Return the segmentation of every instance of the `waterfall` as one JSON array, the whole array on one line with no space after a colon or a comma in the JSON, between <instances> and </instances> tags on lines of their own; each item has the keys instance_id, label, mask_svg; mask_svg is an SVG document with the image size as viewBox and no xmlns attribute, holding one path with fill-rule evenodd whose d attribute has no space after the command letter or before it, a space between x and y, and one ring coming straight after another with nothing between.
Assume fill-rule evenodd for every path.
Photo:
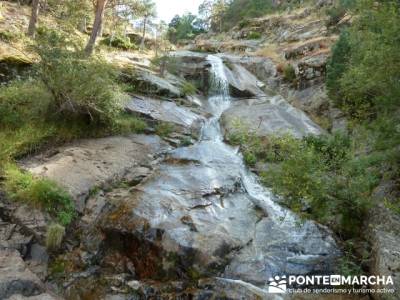
<instances>
[{"instance_id":1,"label":"waterfall","mask_svg":"<svg viewBox=\"0 0 400 300\"><path fill-rule=\"evenodd\" d=\"M223 62L221 58L217 56L213 55L207 55L207 61L211 64L210 71L210 87L208 103L209 110L212 115L203 127L201 135L201 140L222 141L223 137L219 122L220 117L225 110L229 108L230 104L229 86L224 69L225 67Z\"/></svg>"},{"instance_id":2,"label":"waterfall","mask_svg":"<svg viewBox=\"0 0 400 300\"><path fill-rule=\"evenodd\" d=\"M220 228L223 228L223 232L239 238L249 230L251 234L251 242L239 252L218 279L244 287L264 297L267 290L261 285L253 286L254 277L248 270L254 267L254 271L257 275L257 281L261 281L265 284L269 278L275 274L284 274L291 270L296 274L303 274L317 270L320 264L327 268L332 268L330 264L339 253L334 240L314 223L310 221L303 221L295 214L275 201L275 197L270 190L261 184L258 177L248 169L238 148L224 143L223 132L220 126L220 118L233 102L229 92L229 83L225 72L226 68L221 58L215 55L208 55L210 82L209 98L205 108L211 115L202 127L200 141L191 146L179 148L174 151L175 158L197 161L199 170L191 164L184 167L179 166L178 173L188 168L195 174L200 173L198 180L200 185L209 185L206 189L211 191L215 187L223 187L226 181L233 180L229 176L234 176L240 187L221 197L223 202L235 198L236 202L230 207L221 206L217 203L210 204L204 211L193 213L201 225L207 224L207 217L211 221L218 220L215 228L216 234L221 234ZM250 219L262 211L264 217L254 219L254 223L247 223L243 229L239 226L232 229L230 221L242 218L239 213L248 214L251 206ZM200 174L205 175L210 181L206 183ZM228 211L231 215L228 219L225 218ZM206 173L201 173L202 168L206 168ZM209 233L203 233L202 238ZM331 259L326 259L328 253ZM214 236L211 230L210 236Z\"/></svg>"},{"instance_id":3,"label":"waterfall","mask_svg":"<svg viewBox=\"0 0 400 300\"><path fill-rule=\"evenodd\" d=\"M210 71L210 88L211 86L210 92L215 93L222 96L224 100L229 101L229 86L224 69L225 67L223 62L221 58L217 56L213 55L208 55L207 57L207 61L209 62L211 66Z\"/></svg>"}]
</instances>

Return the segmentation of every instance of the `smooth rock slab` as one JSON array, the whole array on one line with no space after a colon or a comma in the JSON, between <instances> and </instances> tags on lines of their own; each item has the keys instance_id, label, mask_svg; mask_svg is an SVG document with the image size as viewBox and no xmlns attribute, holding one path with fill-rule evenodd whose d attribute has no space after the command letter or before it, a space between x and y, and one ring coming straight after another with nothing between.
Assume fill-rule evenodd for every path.
<instances>
[{"instance_id":1,"label":"smooth rock slab","mask_svg":"<svg viewBox=\"0 0 400 300\"><path fill-rule=\"evenodd\" d=\"M229 279L238 279L258 285L264 285L272 274L305 274L315 272L328 272L332 270L335 259L340 255L330 232L312 222L301 223L293 213L280 207L271 200L272 196L252 179L246 172L241 159L234 149L220 142L204 141L193 146L175 149L151 177L122 198L102 216L99 226L108 237L105 248L111 248L115 245L132 260L139 278L182 278L176 274L193 274L193 270L207 276L219 274Z\"/></svg>"},{"instance_id":2,"label":"smooth rock slab","mask_svg":"<svg viewBox=\"0 0 400 300\"><path fill-rule=\"evenodd\" d=\"M170 74L170 78L164 78L156 75L149 71L145 70L139 70L138 68L137 72L138 72L136 80L137 80L140 89L147 92L152 92L158 95L173 97L179 97L183 95L180 89L180 87L176 85L180 83L178 79Z\"/></svg>"},{"instance_id":3,"label":"smooth rock slab","mask_svg":"<svg viewBox=\"0 0 400 300\"><path fill-rule=\"evenodd\" d=\"M96 139L86 139L57 149L57 154L46 157L42 155L31 158L21 164L29 171L36 175L45 177L55 181L67 190L76 201L76 206L79 211L83 210L85 200L93 188L103 186L114 182L121 179L128 171L132 173L134 169L148 164L155 159L155 155L169 148L158 136L138 135L132 135L128 136L119 136Z\"/></svg>"},{"instance_id":4,"label":"smooth rock slab","mask_svg":"<svg viewBox=\"0 0 400 300\"><path fill-rule=\"evenodd\" d=\"M317 125L303 112L287 103L285 99L278 95L272 97L266 95L260 98L241 100L234 100L230 108L223 113L222 118L222 123L224 127L226 136L236 131L236 123L241 122L248 129L254 132L259 136L264 136L289 133L297 137L301 137L313 134L322 134L322 129Z\"/></svg>"},{"instance_id":5,"label":"smooth rock slab","mask_svg":"<svg viewBox=\"0 0 400 300\"><path fill-rule=\"evenodd\" d=\"M179 106L174 102L168 101L159 100L141 96L136 96L127 103L126 108L129 112L141 114L152 119L159 121L169 122L175 124L184 128L185 129L189 129L198 130L200 125L204 118L193 112L187 108Z\"/></svg>"},{"instance_id":6,"label":"smooth rock slab","mask_svg":"<svg viewBox=\"0 0 400 300\"><path fill-rule=\"evenodd\" d=\"M242 66L238 64L231 64L230 68L226 67L224 68L226 77L229 84L230 85L231 95L239 97L249 97L253 96L262 95L263 91L259 88L265 85L260 81L251 73L247 69Z\"/></svg>"}]
</instances>

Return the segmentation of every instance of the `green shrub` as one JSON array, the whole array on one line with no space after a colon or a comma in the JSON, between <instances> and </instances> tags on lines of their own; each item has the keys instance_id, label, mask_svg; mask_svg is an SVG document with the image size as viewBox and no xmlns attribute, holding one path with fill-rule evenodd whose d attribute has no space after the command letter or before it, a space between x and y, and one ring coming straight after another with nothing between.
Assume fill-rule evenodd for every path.
<instances>
[{"instance_id":1,"label":"green shrub","mask_svg":"<svg viewBox=\"0 0 400 300\"><path fill-rule=\"evenodd\" d=\"M63 225L67 225L71 222L75 215L74 205L72 199L67 192L62 189L55 183L46 179L35 179L31 173L21 171L18 167L12 164L8 164L5 168L4 173L4 189L8 196L13 200L26 202L32 205L40 207L46 210L51 215L56 218L59 223Z\"/></svg>"},{"instance_id":2,"label":"green shrub","mask_svg":"<svg viewBox=\"0 0 400 300\"><path fill-rule=\"evenodd\" d=\"M56 129L52 124L48 124L38 125L34 123L28 123L16 129L13 128L9 129L4 129L0 130L0 174L4 165L4 163L14 158L18 158L24 155L28 154L33 153L40 149L42 145L46 143L51 137L55 135Z\"/></svg>"},{"instance_id":3,"label":"green shrub","mask_svg":"<svg viewBox=\"0 0 400 300\"><path fill-rule=\"evenodd\" d=\"M228 140L232 143L240 146L246 165L253 166L260 162L268 164L268 171L261 174L262 182L272 189L274 193L281 196L283 203L304 218L311 218L330 226L344 238L350 238L356 236L361 228L366 212L371 203L370 194L379 181L378 168L385 156L357 156L354 147L357 143L352 143L349 136L341 133L336 133L332 135L310 136L300 139L295 138L289 134L265 138L257 136L254 132L249 131L246 125L238 120L234 123L235 130L229 135Z\"/></svg>"},{"instance_id":4,"label":"green shrub","mask_svg":"<svg viewBox=\"0 0 400 300\"><path fill-rule=\"evenodd\" d=\"M248 151L243 153L244 157L243 155L245 163L250 166L255 166L255 165L257 162L257 158L254 153Z\"/></svg>"},{"instance_id":5,"label":"green shrub","mask_svg":"<svg viewBox=\"0 0 400 300\"><path fill-rule=\"evenodd\" d=\"M398 83L400 71L400 56L399 52L400 42L397 37L400 30L400 6L398 2L390 1L377 3L371 0L364 0L358 2L357 11L358 16L348 31L348 34L343 34L335 47L331 61L328 65L328 78L327 85L330 95L347 114L353 119L366 120L374 119L378 114L393 111L399 107L400 87Z\"/></svg>"},{"instance_id":6,"label":"green shrub","mask_svg":"<svg viewBox=\"0 0 400 300\"><path fill-rule=\"evenodd\" d=\"M86 116L91 122L105 123L109 123L119 115L122 109L123 102L126 98L120 90L119 86L115 83L116 75L111 67L103 61L95 59L83 60L72 58L66 58L45 66L42 78L51 91L55 100L56 109L66 117L73 117Z\"/></svg>"},{"instance_id":7,"label":"green shrub","mask_svg":"<svg viewBox=\"0 0 400 300\"><path fill-rule=\"evenodd\" d=\"M327 16L329 17L327 21L327 26L333 26L337 24L344 16L348 10L354 7L356 1L354 0L340 0L336 5L332 6L329 7L326 11Z\"/></svg>"},{"instance_id":8,"label":"green shrub","mask_svg":"<svg viewBox=\"0 0 400 300\"><path fill-rule=\"evenodd\" d=\"M126 98L117 84L117 72L111 65L99 58L94 57L90 58L81 57L81 53L75 50L70 49L74 46L79 48L79 44L75 45L66 37L57 32L44 30L40 34L36 44L36 50L41 57L41 61L39 65L38 72L40 78L54 98L55 110L65 118L74 118L84 116L91 122L104 123L109 123L119 115L122 109L122 104Z\"/></svg>"},{"instance_id":9,"label":"green shrub","mask_svg":"<svg viewBox=\"0 0 400 300\"><path fill-rule=\"evenodd\" d=\"M351 48L349 40L350 36L348 31L342 31L338 40L332 48L332 55L327 64L326 85L329 97L334 100L335 104L340 107L343 105L343 96L341 92L338 88L340 84L340 79L346 71L347 71L351 53Z\"/></svg>"},{"instance_id":10,"label":"green shrub","mask_svg":"<svg viewBox=\"0 0 400 300\"><path fill-rule=\"evenodd\" d=\"M192 141L190 137L185 137L181 139L180 142L179 146L182 147L186 147L192 145Z\"/></svg>"},{"instance_id":11,"label":"green shrub","mask_svg":"<svg viewBox=\"0 0 400 300\"><path fill-rule=\"evenodd\" d=\"M51 103L52 99L51 95L40 81L32 80L28 80L26 81L14 81L7 85L0 88L0 127L5 128L16 128L26 123L41 119L47 112Z\"/></svg>"},{"instance_id":12,"label":"green shrub","mask_svg":"<svg viewBox=\"0 0 400 300\"><path fill-rule=\"evenodd\" d=\"M141 119L138 118L130 114L124 113L123 113L113 121L113 132L118 133L140 133L144 131L147 127L147 123Z\"/></svg>"},{"instance_id":13,"label":"green shrub","mask_svg":"<svg viewBox=\"0 0 400 300\"><path fill-rule=\"evenodd\" d=\"M334 6L329 8L326 10L326 14L328 15L327 26L333 26L337 24L344 16L346 13L346 9L343 7L339 5L338 6Z\"/></svg>"},{"instance_id":14,"label":"green shrub","mask_svg":"<svg viewBox=\"0 0 400 300\"><path fill-rule=\"evenodd\" d=\"M17 36L13 33L9 31L1 31L0 34L0 40L4 41L5 42L10 42L16 39L18 39L18 36Z\"/></svg>"},{"instance_id":15,"label":"green shrub","mask_svg":"<svg viewBox=\"0 0 400 300\"><path fill-rule=\"evenodd\" d=\"M133 44L128 37L120 36L116 36L112 37L110 36L105 38L100 42L104 45L105 45L116 48L126 50L136 50L138 49L137 45Z\"/></svg>"},{"instance_id":16,"label":"green shrub","mask_svg":"<svg viewBox=\"0 0 400 300\"><path fill-rule=\"evenodd\" d=\"M257 32L255 32L251 31L246 38L250 40L254 40L259 39L262 37L261 33Z\"/></svg>"},{"instance_id":17,"label":"green shrub","mask_svg":"<svg viewBox=\"0 0 400 300\"><path fill-rule=\"evenodd\" d=\"M48 250L53 251L58 250L60 247L65 234L65 228L62 226L58 224L51 224L47 229L46 242L46 246Z\"/></svg>"},{"instance_id":18,"label":"green shrub","mask_svg":"<svg viewBox=\"0 0 400 300\"><path fill-rule=\"evenodd\" d=\"M248 26L250 25L250 21L247 19L243 19L245 20L241 20L238 25L239 27L239 29L243 29L243 28Z\"/></svg>"},{"instance_id":19,"label":"green shrub","mask_svg":"<svg viewBox=\"0 0 400 300\"><path fill-rule=\"evenodd\" d=\"M186 82L182 85L181 92L185 95L191 95L196 94L197 90L197 88L190 82Z\"/></svg>"},{"instance_id":20,"label":"green shrub","mask_svg":"<svg viewBox=\"0 0 400 300\"><path fill-rule=\"evenodd\" d=\"M295 70L293 66L289 64L288 64L284 66L283 71L283 77L285 81L292 83L296 80L296 75Z\"/></svg>"},{"instance_id":21,"label":"green shrub","mask_svg":"<svg viewBox=\"0 0 400 300\"><path fill-rule=\"evenodd\" d=\"M353 154L349 138L340 134L332 136L309 137L301 141L294 143L288 139L275 141L278 146L270 146L275 149L285 149L290 151L278 156L284 157L279 164L275 164L267 172L262 175L263 181L266 185L270 186L275 193L283 196L286 205L304 217L315 219L324 224L329 224L344 237L351 237L358 234L363 222L365 214L371 203L370 196L372 189L378 184L379 174L374 168L374 162L368 159L357 157Z\"/></svg>"},{"instance_id":22,"label":"green shrub","mask_svg":"<svg viewBox=\"0 0 400 300\"><path fill-rule=\"evenodd\" d=\"M172 133L175 130L175 126L173 124L165 122L164 122L157 124L155 127L156 134L160 136L161 137L166 137Z\"/></svg>"}]
</instances>

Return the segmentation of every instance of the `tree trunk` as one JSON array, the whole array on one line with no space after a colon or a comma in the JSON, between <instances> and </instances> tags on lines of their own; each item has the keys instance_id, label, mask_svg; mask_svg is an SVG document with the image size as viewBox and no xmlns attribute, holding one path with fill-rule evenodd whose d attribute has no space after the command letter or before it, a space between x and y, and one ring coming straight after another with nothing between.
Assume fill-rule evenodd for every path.
<instances>
[{"instance_id":1,"label":"tree trunk","mask_svg":"<svg viewBox=\"0 0 400 300\"><path fill-rule=\"evenodd\" d=\"M98 31L98 35L96 36L101 37L103 36L103 34L104 24L103 19L100 25L100 27Z\"/></svg>"},{"instance_id":2,"label":"tree trunk","mask_svg":"<svg viewBox=\"0 0 400 300\"><path fill-rule=\"evenodd\" d=\"M28 34L30 37L34 37L36 29L37 20L39 12L39 4L40 0L33 0L32 3L32 8L31 15L29 23L28 32Z\"/></svg>"},{"instance_id":3,"label":"tree trunk","mask_svg":"<svg viewBox=\"0 0 400 300\"><path fill-rule=\"evenodd\" d=\"M88 42L86 46L85 51L87 55L91 55L93 52L96 40L99 33L99 31L102 25L104 15L104 11L107 1L108 0L97 0L95 18L93 25L92 31Z\"/></svg>"},{"instance_id":4,"label":"tree trunk","mask_svg":"<svg viewBox=\"0 0 400 300\"><path fill-rule=\"evenodd\" d=\"M140 48L140 49L144 49L145 43L146 26L147 21L147 17L145 17L144 20L143 28L142 37Z\"/></svg>"}]
</instances>

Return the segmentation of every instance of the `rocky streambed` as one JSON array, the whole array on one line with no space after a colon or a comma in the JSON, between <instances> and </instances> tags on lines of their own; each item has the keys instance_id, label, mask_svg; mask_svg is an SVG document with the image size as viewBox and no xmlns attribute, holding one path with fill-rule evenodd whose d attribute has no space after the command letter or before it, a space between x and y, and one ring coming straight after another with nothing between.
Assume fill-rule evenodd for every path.
<instances>
[{"instance_id":1,"label":"rocky streambed","mask_svg":"<svg viewBox=\"0 0 400 300\"><path fill-rule=\"evenodd\" d=\"M53 179L65 187L75 199L80 217L68 233L62 250L51 258L36 263L41 272L25 282L17 271L0 276L0 299L19 294L24 296L41 295L58 298L47 294L43 281L65 299L282 299L269 293L266 285L270 276L294 274L330 274L334 272L336 261L341 254L330 230L310 221L302 221L295 214L279 205L272 194L258 183L258 178L245 167L239 150L224 143L224 134L230 130L230 123L234 117L245 117L252 121L259 116L267 116L257 128L262 135L288 130L297 135L318 134L322 131L305 114L291 106L282 98L265 94L259 81L250 71L242 72L239 65L228 68L220 56L186 53L175 54L189 61L183 66L188 70L206 70L209 89L207 97L194 110L164 100L135 97L127 106L127 111L154 119L173 123L184 129L181 134L199 137L192 145L180 147L155 135L134 135L83 141L63 147L54 152L25 160L20 164L35 174ZM2 220L9 224L18 221L25 236L35 236L36 245L43 241L45 226L49 219L45 214L37 211L37 218L32 221L33 212L18 214L10 213L15 220ZM39 287L31 291L15 287L12 282L19 282L26 287L26 282ZM0 262L1 272L11 269L6 259ZM27 266L32 260L31 250L24 256ZM222 118L225 127L219 126Z\"/></svg>"}]
</instances>

